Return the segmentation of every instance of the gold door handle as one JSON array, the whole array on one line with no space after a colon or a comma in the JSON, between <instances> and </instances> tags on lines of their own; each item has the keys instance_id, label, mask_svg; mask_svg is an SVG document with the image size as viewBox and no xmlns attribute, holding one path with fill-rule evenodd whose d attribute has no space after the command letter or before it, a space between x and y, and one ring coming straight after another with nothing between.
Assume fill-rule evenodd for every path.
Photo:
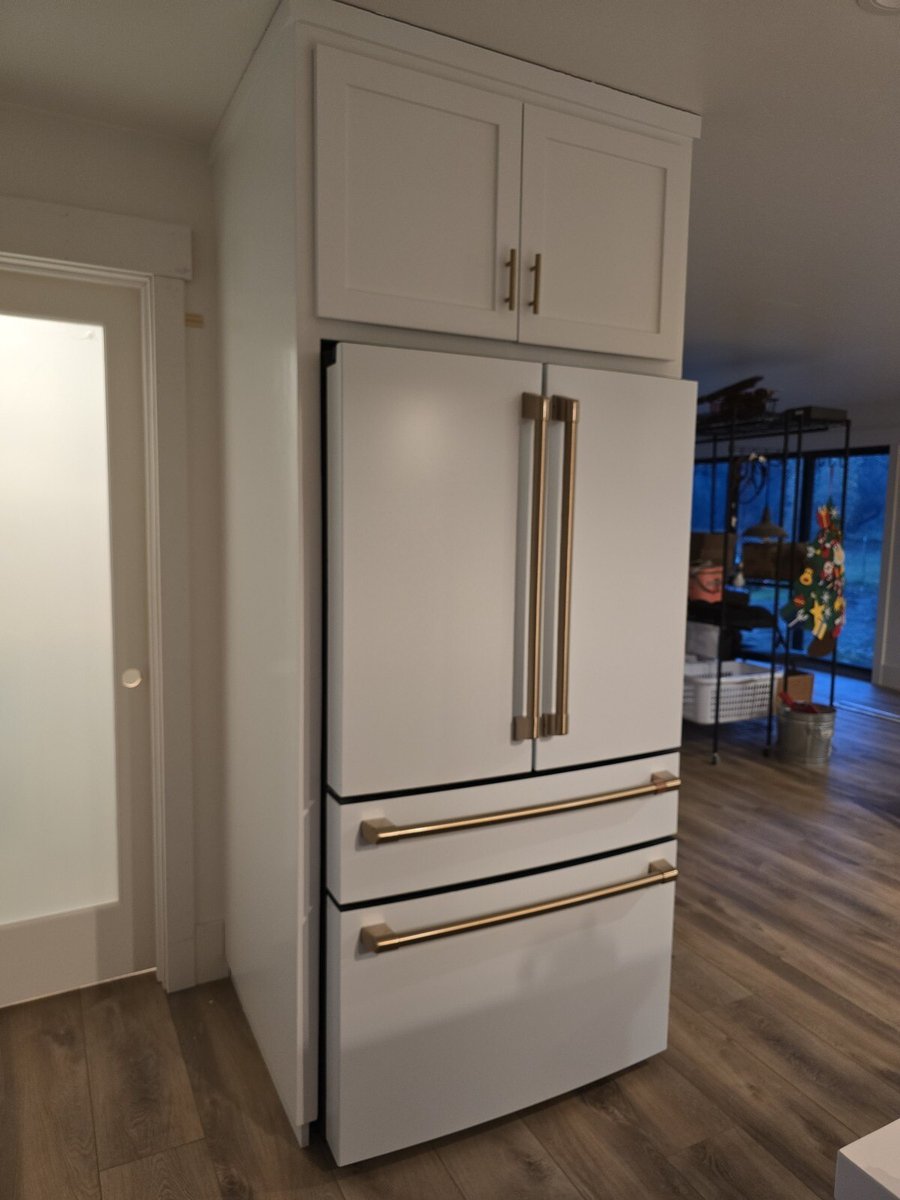
<instances>
[{"instance_id":1,"label":"gold door handle","mask_svg":"<svg viewBox=\"0 0 900 1200\"><path fill-rule=\"evenodd\" d=\"M534 315L538 315L540 311L540 298L542 274L542 253L535 253L533 266L529 269L534 275L532 299L529 304L533 311Z\"/></svg>"},{"instance_id":2,"label":"gold door handle","mask_svg":"<svg viewBox=\"0 0 900 1200\"><path fill-rule=\"evenodd\" d=\"M541 720L541 732L543 736L563 736L569 733L569 659L571 612L571 592L574 514L576 448L579 401L555 395L551 401L551 419L563 422L565 427L564 433L558 606L556 692L554 713L544 714Z\"/></svg>"},{"instance_id":3,"label":"gold door handle","mask_svg":"<svg viewBox=\"0 0 900 1200\"><path fill-rule=\"evenodd\" d=\"M666 770L652 774L650 783L600 794L538 805L446 820L399 826L385 818L371 818L361 822L359 832L363 841L371 845L382 845L407 839L479 828L538 817L563 813L675 790L681 786L681 779Z\"/></svg>"},{"instance_id":4,"label":"gold door handle","mask_svg":"<svg viewBox=\"0 0 900 1200\"><path fill-rule=\"evenodd\" d=\"M551 401L546 397L525 393L522 398L522 417L535 423L532 481L532 503L529 593L528 652L528 668L526 714L513 717L512 740L519 741L537 738L538 734L540 697L541 616L543 581L545 494L547 430Z\"/></svg>"},{"instance_id":5,"label":"gold door handle","mask_svg":"<svg viewBox=\"0 0 900 1200\"><path fill-rule=\"evenodd\" d=\"M449 924L397 933L388 925L383 923L364 927L360 930L360 946L364 951L377 954L415 944L434 940L504 924L586 904L639 890L651 886L672 882L678 877L678 871L665 858L650 862L648 874L635 879L521 908L503 911Z\"/></svg>"},{"instance_id":6,"label":"gold door handle","mask_svg":"<svg viewBox=\"0 0 900 1200\"><path fill-rule=\"evenodd\" d=\"M508 268L508 293L505 300L510 311L515 311L516 307L517 267L517 249L511 248L509 254L509 258L504 265Z\"/></svg>"}]
</instances>

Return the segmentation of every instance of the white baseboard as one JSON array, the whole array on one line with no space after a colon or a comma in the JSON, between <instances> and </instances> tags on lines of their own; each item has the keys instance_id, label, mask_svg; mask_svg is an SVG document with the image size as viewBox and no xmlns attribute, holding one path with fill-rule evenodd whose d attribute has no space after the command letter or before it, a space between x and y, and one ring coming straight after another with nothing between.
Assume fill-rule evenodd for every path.
<instances>
[{"instance_id":1,"label":"white baseboard","mask_svg":"<svg viewBox=\"0 0 900 1200\"><path fill-rule=\"evenodd\" d=\"M874 666L873 673L873 682L876 686L896 691L900 691L900 667L891 666L881 664Z\"/></svg>"},{"instance_id":2,"label":"white baseboard","mask_svg":"<svg viewBox=\"0 0 900 1200\"><path fill-rule=\"evenodd\" d=\"M166 978L162 980L167 991L173 992L192 987L196 982L195 969L195 942L193 938L188 938L174 944L170 942L167 949L168 973Z\"/></svg>"},{"instance_id":3,"label":"white baseboard","mask_svg":"<svg viewBox=\"0 0 900 1200\"><path fill-rule=\"evenodd\" d=\"M201 924L196 927L196 980L198 984L228 977L229 969L225 954L225 938L224 921L220 919Z\"/></svg>"}]
</instances>

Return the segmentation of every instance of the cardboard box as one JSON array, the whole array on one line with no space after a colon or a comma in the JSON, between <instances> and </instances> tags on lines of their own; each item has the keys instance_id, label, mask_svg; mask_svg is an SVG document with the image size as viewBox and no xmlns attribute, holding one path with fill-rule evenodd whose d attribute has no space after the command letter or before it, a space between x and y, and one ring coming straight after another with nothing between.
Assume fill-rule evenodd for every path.
<instances>
[{"instance_id":1,"label":"cardboard box","mask_svg":"<svg viewBox=\"0 0 900 1200\"><path fill-rule=\"evenodd\" d=\"M798 578L806 561L807 547L805 543L782 543L779 557L777 543L744 541L741 550L744 576L749 579L776 579L776 569L778 580L791 583Z\"/></svg>"},{"instance_id":2,"label":"cardboard box","mask_svg":"<svg viewBox=\"0 0 900 1200\"><path fill-rule=\"evenodd\" d=\"M723 561L723 552L725 548L725 533L692 532L690 542L690 563L708 562L720 565ZM728 535L728 567L732 566L735 541L734 536Z\"/></svg>"},{"instance_id":3,"label":"cardboard box","mask_svg":"<svg viewBox=\"0 0 900 1200\"><path fill-rule=\"evenodd\" d=\"M785 690L792 699L802 702L811 703L813 699L814 675L810 672L792 672L788 677L788 682L786 690L783 684L783 675L779 675L776 680L776 696Z\"/></svg>"}]
</instances>

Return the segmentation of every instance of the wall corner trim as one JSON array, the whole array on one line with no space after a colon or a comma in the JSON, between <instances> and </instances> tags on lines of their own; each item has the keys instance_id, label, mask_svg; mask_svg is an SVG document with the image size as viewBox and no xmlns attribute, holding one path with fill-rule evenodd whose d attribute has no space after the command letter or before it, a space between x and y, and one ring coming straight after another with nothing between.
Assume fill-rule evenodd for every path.
<instances>
[{"instance_id":1,"label":"wall corner trim","mask_svg":"<svg viewBox=\"0 0 900 1200\"><path fill-rule=\"evenodd\" d=\"M130 216L55 204L26 198L0 196L0 252L9 255L43 259L83 266L130 271L185 280L192 279L191 231L189 227Z\"/></svg>"}]
</instances>

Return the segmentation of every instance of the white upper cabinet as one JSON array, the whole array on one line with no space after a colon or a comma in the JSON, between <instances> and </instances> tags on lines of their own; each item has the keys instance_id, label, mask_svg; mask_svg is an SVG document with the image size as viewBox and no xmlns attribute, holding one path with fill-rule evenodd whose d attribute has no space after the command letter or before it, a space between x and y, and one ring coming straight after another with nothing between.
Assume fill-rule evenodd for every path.
<instances>
[{"instance_id":1,"label":"white upper cabinet","mask_svg":"<svg viewBox=\"0 0 900 1200\"><path fill-rule=\"evenodd\" d=\"M522 105L513 99L326 46L316 47L317 296L320 316L513 340L516 336L516 313L509 296L510 254L518 246Z\"/></svg>"},{"instance_id":2,"label":"white upper cabinet","mask_svg":"<svg viewBox=\"0 0 900 1200\"><path fill-rule=\"evenodd\" d=\"M521 249L523 278L519 341L662 359L679 357L682 337L689 195L689 158L684 145L528 105L524 122Z\"/></svg>"},{"instance_id":3,"label":"white upper cabinet","mask_svg":"<svg viewBox=\"0 0 900 1200\"><path fill-rule=\"evenodd\" d=\"M318 316L667 360L680 359L685 285L691 137L582 109L578 115L432 74L433 64L422 60L421 71L320 44L316 48L316 154L317 296Z\"/></svg>"}]
</instances>

